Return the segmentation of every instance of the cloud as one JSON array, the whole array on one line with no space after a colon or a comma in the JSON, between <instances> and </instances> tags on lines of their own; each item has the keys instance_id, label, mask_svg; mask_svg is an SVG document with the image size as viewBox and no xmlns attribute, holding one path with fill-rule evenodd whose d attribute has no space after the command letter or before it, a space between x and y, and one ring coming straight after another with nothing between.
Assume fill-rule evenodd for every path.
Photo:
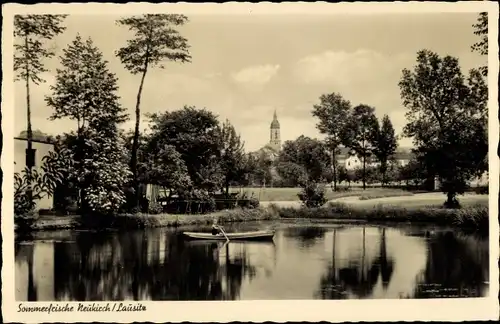
<instances>
[{"instance_id":1,"label":"cloud","mask_svg":"<svg viewBox=\"0 0 500 324\"><path fill-rule=\"evenodd\" d=\"M243 84L256 85L263 85L269 82L276 74L280 68L280 65L260 65L258 66L254 66L248 67L243 69L238 72L232 74L232 77L235 82Z\"/></svg>"},{"instance_id":2,"label":"cloud","mask_svg":"<svg viewBox=\"0 0 500 324\"><path fill-rule=\"evenodd\" d=\"M332 83L339 86L346 86L355 83L362 83L376 79L382 80L387 73L393 72L394 68L394 62L392 58L383 55L375 51L362 49L353 52L339 51L328 51L318 54L305 57L301 59L296 63L293 73L296 79L302 83L311 84L317 84Z\"/></svg>"}]
</instances>

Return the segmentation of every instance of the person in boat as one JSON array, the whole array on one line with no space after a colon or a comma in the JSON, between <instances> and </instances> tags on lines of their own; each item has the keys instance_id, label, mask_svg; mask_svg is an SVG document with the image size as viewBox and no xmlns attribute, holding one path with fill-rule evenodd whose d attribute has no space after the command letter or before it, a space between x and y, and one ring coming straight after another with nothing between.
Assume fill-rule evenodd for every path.
<instances>
[{"instance_id":1,"label":"person in boat","mask_svg":"<svg viewBox=\"0 0 500 324\"><path fill-rule=\"evenodd\" d=\"M215 218L212 226L212 235L221 235L223 234L222 230L223 230L221 226L217 225L217 221Z\"/></svg>"}]
</instances>

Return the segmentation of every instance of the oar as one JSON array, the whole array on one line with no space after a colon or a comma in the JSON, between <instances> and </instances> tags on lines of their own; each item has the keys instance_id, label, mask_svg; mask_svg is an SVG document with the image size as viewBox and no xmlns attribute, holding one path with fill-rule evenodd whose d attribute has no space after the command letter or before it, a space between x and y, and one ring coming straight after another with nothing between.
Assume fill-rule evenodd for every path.
<instances>
[{"instance_id":1,"label":"oar","mask_svg":"<svg viewBox=\"0 0 500 324\"><path fill-rule=\"evenodd\" d=\"M230 241L222 227L223 226L219 226L219 228L225 237L228 243Z\"/></svg>"}]
</instances>

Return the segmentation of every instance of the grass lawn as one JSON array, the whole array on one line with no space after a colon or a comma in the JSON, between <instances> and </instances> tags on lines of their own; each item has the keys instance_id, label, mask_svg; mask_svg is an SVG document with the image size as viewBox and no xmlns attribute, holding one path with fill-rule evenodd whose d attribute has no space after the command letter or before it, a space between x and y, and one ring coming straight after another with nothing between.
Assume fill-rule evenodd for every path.
<instances>
[{"instance_id":1,"label":"grass lawn","mask_svg":"<svg viewBox=\"0 0 500 324\"><path fill-rule=\"evenodd\" d=\"M411 197L395 197L395 196L377 199L364 200L354 199L341 201L353 207L368 208L372 208L377 206L392 207L401 207L409 209L414 208L423 208L427 207L434 208L441 208L446 200L446 195L439 193L431 193L427 194L418 194ZM477 205L488 207L489 201L488 195L468 194L458 196L458 199L462 207L479 206Z\"/></svg>"},{"instance_id":2,"label":"grass lawn","mask_svg":"<svg viewBox=\"0 0 500 324\"><path fill-rule=\"evenodd\" d=\"M398 189L372 188L368 188L365 190L355 187L348 191L342 191L336 192L332 191L331 186L326 186L326 196L327 200L331 200L341 198L358 196L362 199L368 200L371 199L384 197L403 196L409 196L414 195L410 192ZM248 197L253 196L261 201L298 201L299 199L297 195L301 189L299 188L253 188L231 188L231 192L239 192L246 193Z\"/></svg>"}]
</instances>

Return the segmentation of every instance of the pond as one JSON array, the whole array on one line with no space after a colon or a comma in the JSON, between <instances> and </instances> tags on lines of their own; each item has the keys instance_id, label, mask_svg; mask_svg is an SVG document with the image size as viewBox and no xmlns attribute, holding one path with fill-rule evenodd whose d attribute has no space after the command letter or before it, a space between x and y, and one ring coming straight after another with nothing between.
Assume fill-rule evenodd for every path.
<instances>
[{"instance_id":1,"label":"pond","mask_svg":"<svg viewBox=\"0 0 500 324\"><path fill-rule=\"evenodd\" d=\"M301 222L253 223L225 225L227 231L255 230L271 227L277 229L273 243L236 242L222 243L188 242L180 237L181 230L194 230L190 227L176 230L163 228L121 232L117 231L103 233L80 231L41 232L31 239L16 239L15 264L16 301L188 300L322 299L417 298L454 297L481 297L488 294L489 266L488 240L444 228L417 226L371 226L364 224L317 224Z\"/></svg>"}]
</instances>

